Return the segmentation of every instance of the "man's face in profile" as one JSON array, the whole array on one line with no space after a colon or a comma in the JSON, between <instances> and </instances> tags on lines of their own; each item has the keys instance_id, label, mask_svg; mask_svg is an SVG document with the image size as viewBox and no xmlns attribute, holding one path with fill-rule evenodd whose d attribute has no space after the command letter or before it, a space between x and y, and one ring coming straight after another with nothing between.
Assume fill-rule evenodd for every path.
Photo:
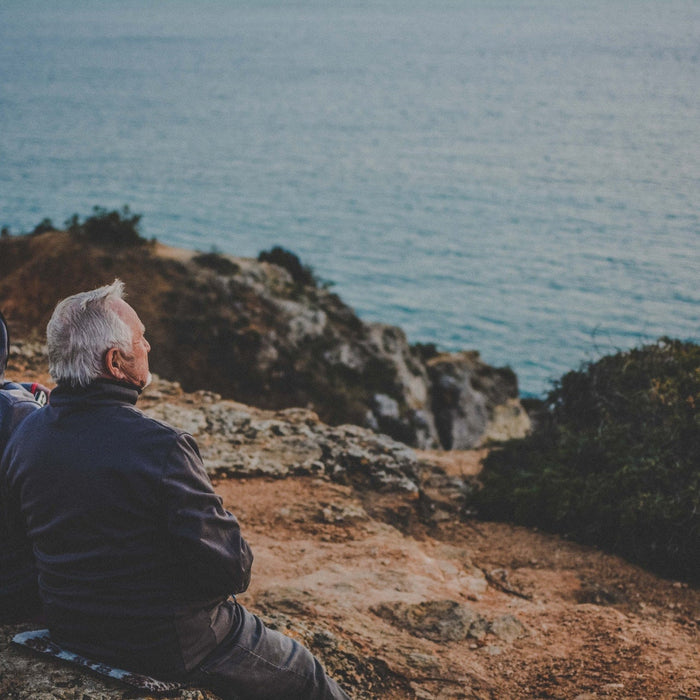
<instances>
[{"instance_id":1,"label":"man's face in profile","mask_svg":"<svg viewBox=\"0 0 700 700\"><path fill-rule=\"evenodd\" d=\"M132 307L121 299L115 302L115 309L123 322L129 327L132 333L132 348L129 354L120 353L119 368L124 375L123 380L142 389L151 382L151 374L149 370L148 354L151 348L145 337L145 327Z\"/></svg>"}]
</instances>

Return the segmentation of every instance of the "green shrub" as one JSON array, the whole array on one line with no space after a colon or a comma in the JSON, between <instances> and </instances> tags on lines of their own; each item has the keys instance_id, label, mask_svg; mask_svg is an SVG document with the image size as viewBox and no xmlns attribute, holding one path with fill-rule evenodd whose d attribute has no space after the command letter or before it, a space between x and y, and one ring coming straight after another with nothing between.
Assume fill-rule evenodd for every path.
<instances>
[{"instance_id":1,"label":"green shrub","mask_svg":"<svg viewBox=\"0 0 700 700\"><path fill-rule=\"evenodd\" d=\"M101 245L122 248L145 245L148 241L140 235L139 230L141 215L132 213L126 204L121 211L116 210L110 211L98 206L94 206L92 216L88 217L81 223L76 213L64 223L72 235L86 239L91 242Z\"/></svg>"},{"instance_id":2,"label":"green shrub","mask_svg":"<svg viewBox=\"0 0 700 700\"><path fill-rule=\"evenodd\" d=\"M435 357L440 353L435 343L423 343L417 342L412 345L412 349L416 350L422 361L425 362Z\"/></svg>"},{"instance_id":3,"label":"green shrub","mask_svg":"<svg viewBox=\"0 0 700 700\"><path fill-rule=\"evenodd\" d=\"M287 270L291 275L294 282L299 286L317 286L317 281L311 267L302 264L297 255L279 246L276 246L268 251L261 251L258 256L258 261L274 264Z\"/></svg>"},{"instance_id":4,"label":"green shrub","mask_svg":"<svg viewBox=\"0 0 700 700\"><path fill-rule=\"evenodd\" d=\"M481 477L482 488L471 495L469 506L484 519L508 520L568 535L574 539L612 551L664 575L700 582L700 345L663 338L655 344L605 357L563 376L548 395L532 436L506 443L487 457Z\"/></svg>"},{"instance_id":5,"label":"green shrub","mask_svg":"<svg viewBox=\"0 0 700 700\"><path fill-rule=\"evenodd\" d=\"M39 235L43 233L55 230L52 220L49 218L45 218L38 224L37 224L31 233L31 235Z\"/></svg>"},{"instance_id":6,"label":"green shrub","mask_svg":"<svg viewBox=\"0 0 700 700\"><path fill-rule=\"evenodd\" d=\"M239 272L239 266L231 260L216 252L197 254L193 259L194 262L203 267L210 269L219 274L224 275L233 275Z\"/></svg>"}]
</instances>

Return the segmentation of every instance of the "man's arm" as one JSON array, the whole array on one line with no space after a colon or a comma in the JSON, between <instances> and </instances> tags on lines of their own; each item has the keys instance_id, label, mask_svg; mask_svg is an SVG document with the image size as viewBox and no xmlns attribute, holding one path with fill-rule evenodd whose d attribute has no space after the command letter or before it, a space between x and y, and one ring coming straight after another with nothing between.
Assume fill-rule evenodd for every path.
<instances>
[{"instance_id":1,"label":"man's arm","mask_svg":"<svg viewBox=\"0 0 700 700\"><path fill-rule=\"evenodd\" d=\"M238 520L223 508L221 498L215 493L203 466L196 443L191 436L184 434L178 437L177 444L170 454L163 481L168 533L176 556L182 560L183 569L182 573L187 586L199 594L210 596L228 595L245 591L249 585L253 556L251 550L241 535Z\"/></svg>"}]
</instances>

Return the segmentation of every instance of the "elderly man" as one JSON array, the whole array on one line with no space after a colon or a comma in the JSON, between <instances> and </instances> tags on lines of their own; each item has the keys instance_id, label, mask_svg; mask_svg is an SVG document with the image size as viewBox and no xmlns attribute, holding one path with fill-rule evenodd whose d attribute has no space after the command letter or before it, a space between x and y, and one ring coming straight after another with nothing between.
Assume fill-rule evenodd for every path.
<instances>
[{"instance_id":1,"label":"elderly man","mask_svg":"<svg viewBox=\"0 0 700 700\"><path fill-rule=\"evenodd\" d=\"M196 443L190 435L144 415L134 407L140 392L150 381L148 358L150 347L136 311L123 300L123 284L117 279L113 284L69 297L58 304L47 328L50 372L57 384L48 407L26 418L7 446L0 471L7 494L8 509L20 511L33 546L39 573L39 589L51 635L68 648L113 665L166 678L181 679L206 686L228 699L325 699L349 697L326 674L310 652L290 638L269 629L231 597L248 587L253 557L234 516L223 508L204 470Z\"/></svg>"},{"instance_id":2,"label":"elderly man","mask_svg":"<svg viewBox=\"0 0 700 700\"><path fill-rule=\"evenodd\" d=\"M12 621L32 618L41 613L37 587L37 575L31 550L21 527L9 521L3 511L3 518L0 522L0 621ZM0 458L10 436L25 417L43 405L36 400L29 385L5 381L5 375L10 349L10 335L4 316L0 312ZM36 384L37 391L43 392L43 386L40 390Z\"/></svg>"}]
</instances>

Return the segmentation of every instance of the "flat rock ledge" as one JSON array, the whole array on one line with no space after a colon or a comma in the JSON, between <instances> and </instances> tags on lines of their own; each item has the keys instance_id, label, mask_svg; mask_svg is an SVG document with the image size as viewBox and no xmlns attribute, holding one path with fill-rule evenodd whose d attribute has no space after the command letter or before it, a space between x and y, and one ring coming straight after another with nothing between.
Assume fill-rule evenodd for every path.
<instances>
[{"instance_id":1,"label":"flat rock ledge","mask_svg":"<svg viewBox=\"0 0 700 700\"><path fill-rule=\"evenodd\" d=\"M280 479L292 476L316 476L381 494L400 493L419 501L430 510L437 507L457 514L462 506L462 497L473 484L471 477L450 476L428 452L419 452L389 437L355 425L328 426L312 410L297 408L269 411L222 399L217 393L202 391L187 395L177 383L156 378L153 385L147 389L139 403L148 415L184 429L196 438L206 467L213 478L232 477L239 478L266 477Z\"/></svg>"}]
</instances>

